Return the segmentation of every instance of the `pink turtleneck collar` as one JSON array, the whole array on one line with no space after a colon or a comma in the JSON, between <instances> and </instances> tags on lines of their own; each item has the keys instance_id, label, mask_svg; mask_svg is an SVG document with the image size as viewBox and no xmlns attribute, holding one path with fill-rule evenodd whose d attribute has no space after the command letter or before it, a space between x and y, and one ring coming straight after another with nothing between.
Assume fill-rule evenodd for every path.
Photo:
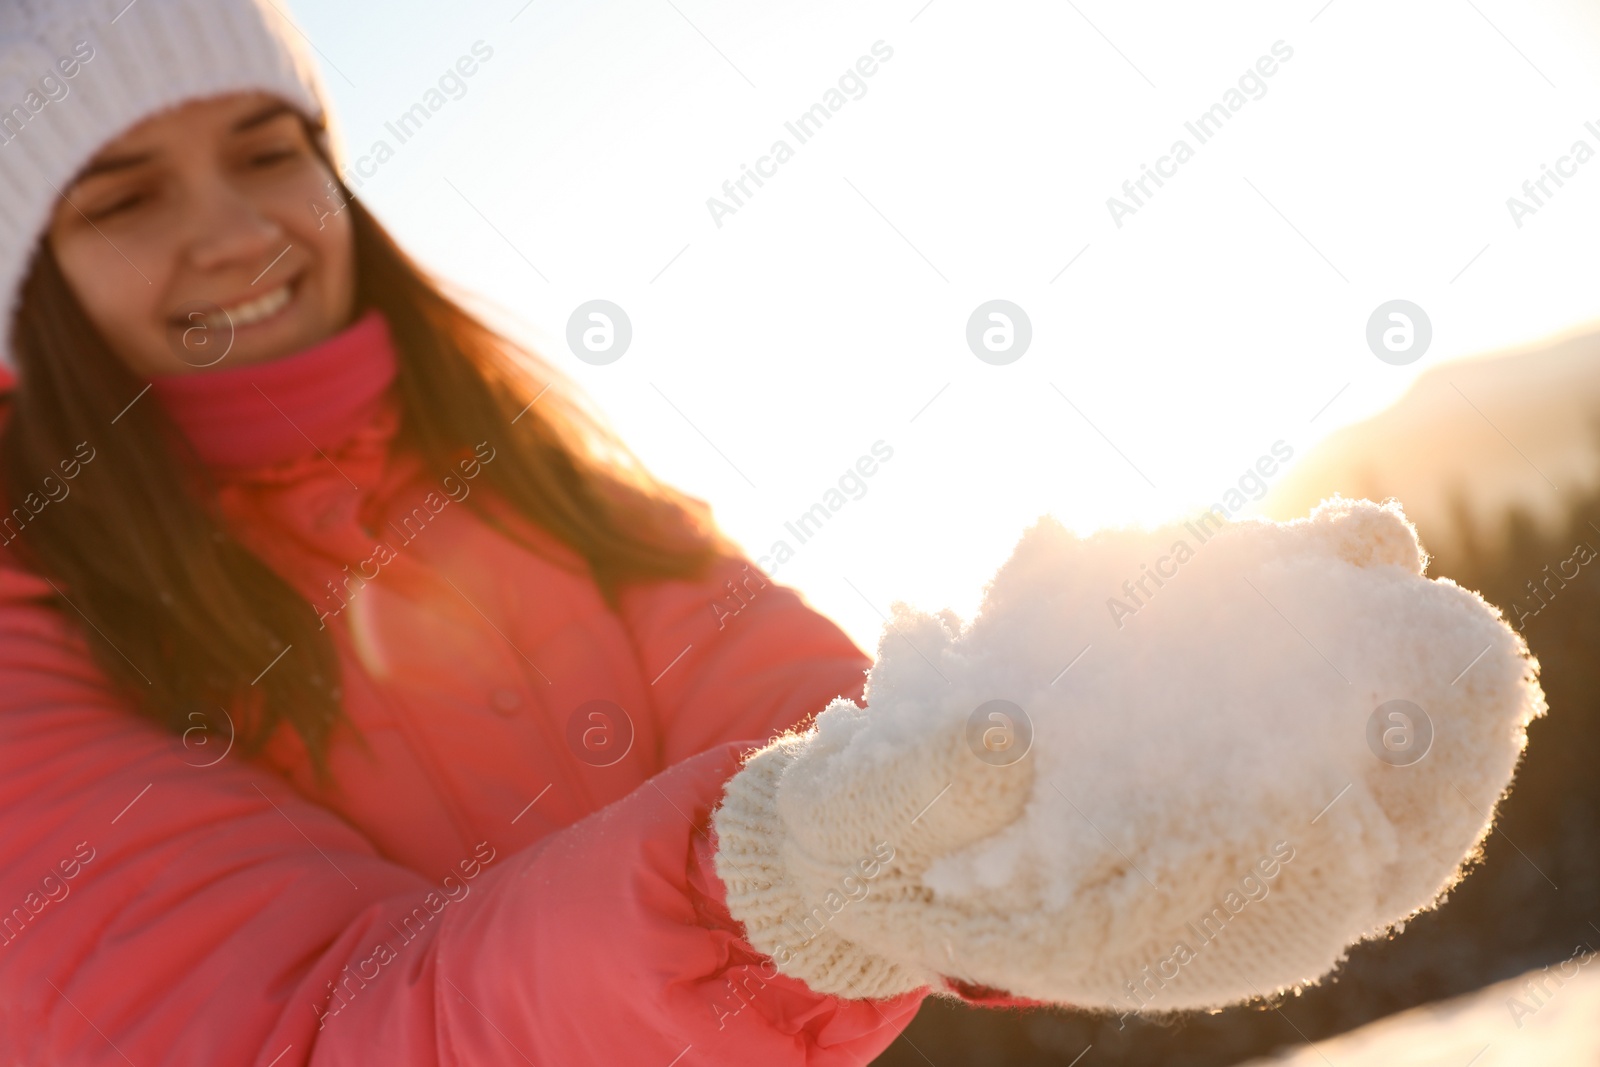
<instances>
[{"instance_id":1,"label":"pink turtleneck collar","mask_svg":"<svg viewBox=\"0 0 1600 1067\"><path fill-rule=\"evenodd\" d=\"M152 392L208 466L223 468L248 468L292 460L338 445L375 412L398 369L388 324L379 310L373 307L341 331L305 349L266 362L195 373L150 377Z\"/></svg>"}]
</instances>

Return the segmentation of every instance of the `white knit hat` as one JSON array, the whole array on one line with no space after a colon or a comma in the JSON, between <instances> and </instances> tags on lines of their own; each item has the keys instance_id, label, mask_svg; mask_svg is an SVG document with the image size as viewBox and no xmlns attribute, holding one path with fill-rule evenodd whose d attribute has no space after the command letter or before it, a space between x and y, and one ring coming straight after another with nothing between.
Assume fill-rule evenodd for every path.
<instances>
[{"instance_id":1,"label":"white knit hat","mask_svg":"<svg viewBox=\"0 0 1600 1067\"><path fill-rule=\"evenodd\" d=\"M148 116L191 99L252 90L274 93L310 117L334 126L322 80L300 32L271 0L0 0L0 295L5 313L0 359L15 369L10 333L23 282L38 241L47 228L57 194L104 145ZM324 139L337 169L341 169L339 138L331 133Z\"/></svg>"}]
</instances>

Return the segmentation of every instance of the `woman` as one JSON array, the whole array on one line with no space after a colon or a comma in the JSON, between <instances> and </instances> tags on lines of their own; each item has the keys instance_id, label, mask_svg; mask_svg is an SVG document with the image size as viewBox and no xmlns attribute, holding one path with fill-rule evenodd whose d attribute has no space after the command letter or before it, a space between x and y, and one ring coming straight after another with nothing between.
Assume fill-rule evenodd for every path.
<instances>
[{"instance_id":1,"label":"woman","mask_svg":"<svg viewBox=\"0 0 1600 1067\"><path fill-rule=\"evenodd\" d=\"M5 507L0 536L0 1053L6 1063L746 1063L867 1063L899 1033L930 989L882 1001L825 997L778 973L727 914L706 819L744 750L822 709L833 696L859 697L868 657L793 591L768 581L712 526L705 504L655 484L535 360L493 334L425 277L341 183L319 81L293 29L260 0L53 0L0 13L0 71L19 106L0 120L9 390L0 411Z\"/></svg>"}]
</instances>

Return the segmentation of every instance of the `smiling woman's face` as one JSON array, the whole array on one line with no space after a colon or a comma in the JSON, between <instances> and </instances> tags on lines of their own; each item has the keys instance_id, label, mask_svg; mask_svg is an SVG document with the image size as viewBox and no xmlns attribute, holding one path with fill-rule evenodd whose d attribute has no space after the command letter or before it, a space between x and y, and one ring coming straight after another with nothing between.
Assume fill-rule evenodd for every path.
<instances>
[{"instance_id":1,"label":"smiling woman's face","mask_svg":"<svg viewBox=\"0 0 1600 1067\"><path fill-rule=\"evenodd\" d=\"M348 325L353 312L355 273L350 214L340 211L328 184L334 176L318 155L297 113L267 93L241 93L186 103L132 127L101 150L57 201L46 238L74 295L111 349L140 377L268 361L318 342Z\"/></svg>"}]
</instances>

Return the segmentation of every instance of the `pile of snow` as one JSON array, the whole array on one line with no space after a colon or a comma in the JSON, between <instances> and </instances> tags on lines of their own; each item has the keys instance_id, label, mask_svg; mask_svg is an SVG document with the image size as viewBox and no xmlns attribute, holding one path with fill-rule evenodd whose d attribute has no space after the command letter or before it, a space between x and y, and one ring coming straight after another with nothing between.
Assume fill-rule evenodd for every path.
<instances>
[{"instance_id":1,"label":"pile of snow","mask_svg":"<svg viewBox=\"0 0 1600 1067\"><path fill-rule=\"evenodd\" d=\"M1333 969L1351 943L1377 935L1439 901L1481 845L1524 746L1526 725L1546 707L1524 642L1481 597L1450 582L1423 577L1427 558L1399 507L1334 498L1302 520L1193 523L1074 536L1048 516L1029 528L988 586L978 614L968 625L951 613L926 614L897 602L864 695L876 723L857 756L880 763L933 730L967 729L969 738L988 737L984 723L1002 723L1027 750L1033 776L1024 813L998 833L935 861L922 880L937 899L969 915L1004 915L1005 926L953 932L946 948L963 974L1024 996L1116 1011L1158 1011L1222 1005L1311 982ZM992 716L996 700L1021 709L1014 724Z\"/></svg>"},{"instance_id":2,"label":"pile of snow","mask_svg":"<svg viewBox=\"0 0 1600 1067\"><path fill-rule=\"evenodd\" d=\"M1594 954L1587 951L1556 964L1454 999L1409 1010L1338 1037L1283 1052L1274 1057L1252 1061L1247 1067L1381 1067L1515 1067L1600 1063L1600 968L1592 967Z\"/></svg>"}]
</instances>

